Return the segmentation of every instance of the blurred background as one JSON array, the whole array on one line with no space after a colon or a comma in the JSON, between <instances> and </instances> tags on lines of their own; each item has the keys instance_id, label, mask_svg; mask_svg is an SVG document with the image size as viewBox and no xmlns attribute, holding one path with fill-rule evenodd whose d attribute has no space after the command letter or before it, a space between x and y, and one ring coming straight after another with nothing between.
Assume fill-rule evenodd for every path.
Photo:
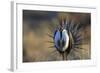
<instances>
[{"instance_id":1,"label":"blurred background","mask_svg":"<svg viewBox=\"0 0 100 73\"><path fill-rule=\"evenodd\" d=\"M53 36L54 32L57 26L58 28L59 24L59 20L62 18L66 18L66 16L68 21L73 20L76 25L79 25L84 29L80 31L82 33L82 37L86 38L85 39L84 42L87 44L82 44L82 46L80 46L84 49L73 49L68 56L68 60L75 60L90 59L91 57L91 46L90 48L91 44L91 14L89 13L83 13L67 12L59 12L45 11L41 11L27 10L23 10L23 62L31 62L48 61L61 61L62 59L61 55L55 50L57 49L53 47L51 47L55 45L51 42L53 42L53 38L49 36Z\"/></svg>"}]
</instances>

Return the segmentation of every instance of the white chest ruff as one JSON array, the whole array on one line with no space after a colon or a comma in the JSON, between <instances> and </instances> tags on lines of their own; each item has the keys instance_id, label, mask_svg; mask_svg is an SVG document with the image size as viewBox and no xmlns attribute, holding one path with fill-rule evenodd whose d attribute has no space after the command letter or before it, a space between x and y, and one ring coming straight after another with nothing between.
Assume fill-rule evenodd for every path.
<instances>
[{"instance_id":1,"label":"white chest ruff","mask_svg":"<svg viewBox=\"0 0 100 73\"><path fill-rule=\"evenodd\" d=\"M69 44L69 37L68 33L66 29L64 29L61 31L57 30L55 36L54 34L54 39L55 45L57 48L58 49L63 52L64 51L68 48ZM61 49L61 46L60 48L58 44L58 40L64 40L64 44L65 43ZM61 35L62 35L62 36L61 37Z\"/></svg>"}]
</instances>

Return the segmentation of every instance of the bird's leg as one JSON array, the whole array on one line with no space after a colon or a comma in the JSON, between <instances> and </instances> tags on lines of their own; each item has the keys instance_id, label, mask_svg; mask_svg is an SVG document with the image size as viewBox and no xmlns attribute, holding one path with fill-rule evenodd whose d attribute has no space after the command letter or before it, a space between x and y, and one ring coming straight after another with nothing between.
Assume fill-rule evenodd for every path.
<instances>
[{"instance_id":1,"label":"bird's leg","mask_svg":"<svg viewBox=\"0 0 100 73\"><path fill-rule=\"evenodd\" d=\"M62 59L64 60L64 52L62 55Z\"/></svg>"},{"instance_id":2,"label":"bird's leg","mask_svg":"<svg viewBox=\"0 0 100 73\"><path fill-rule=\"evenodd\" d=\"M67 58L68 54L66 52L65 54L65 60L67 60Z\"/></svg>"},{"instance_id":3,"label":"bird's leg","mask_svg":"<svg viewBox=\"0 0 100 73\"><path fill-rule=\"evenodd\" d=\"M67 56L66 53L62 53L62 60L67 60Z\"/></svg>"}]
</instances>

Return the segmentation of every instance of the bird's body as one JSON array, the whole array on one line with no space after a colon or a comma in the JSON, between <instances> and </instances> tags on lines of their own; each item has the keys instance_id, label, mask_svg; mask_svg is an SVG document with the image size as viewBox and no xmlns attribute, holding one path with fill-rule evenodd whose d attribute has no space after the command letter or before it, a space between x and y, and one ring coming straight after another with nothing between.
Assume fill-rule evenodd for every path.
<instances>
[{"instance_id":1,"label":"bird's body","mask_svg":"<svg viewBox=\"0 0 100 73\"><path fill-rule=\"evenodd\" d=\"M81 48L77 46L80 45L81 41L82 41L81 36L79 33L79 29L81 28L78 28L77 24L76 26L73 24L72 23L68 24L67 25L66 20L64 20L64 22L63 20L61 24L60 22L60 27L55 30L53 39L54 41L54 45L57 50L62 56L63 60L66 60L68 55L73 48Z\"/></svg>"}]
</instances>

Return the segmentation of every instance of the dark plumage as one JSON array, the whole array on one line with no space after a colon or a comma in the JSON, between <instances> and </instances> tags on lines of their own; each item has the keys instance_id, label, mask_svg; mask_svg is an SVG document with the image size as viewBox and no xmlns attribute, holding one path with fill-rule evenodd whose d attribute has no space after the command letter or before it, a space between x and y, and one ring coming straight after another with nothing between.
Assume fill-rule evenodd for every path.
<instances>
[{"instance_id":1,"label":"dark plumage","mask_svg":"<svg viewBox=\"0 0 100 73\"><path fill-rule=\"evenodd\" d=\"M59 53L60 54L62 55L62 59L65 60L67 60L67 57L71 50L75 48L78 49L82 49L80 48L82 47L78 46L82 44L82 40L83 40L81 33L80 35L81 26L80 28L78 24L74 24L74 22L72 21L69 22L65 19L59 22L60 26L55 30L53 38L54 42L54 46Z\"/></svg>"}]
</instances>

